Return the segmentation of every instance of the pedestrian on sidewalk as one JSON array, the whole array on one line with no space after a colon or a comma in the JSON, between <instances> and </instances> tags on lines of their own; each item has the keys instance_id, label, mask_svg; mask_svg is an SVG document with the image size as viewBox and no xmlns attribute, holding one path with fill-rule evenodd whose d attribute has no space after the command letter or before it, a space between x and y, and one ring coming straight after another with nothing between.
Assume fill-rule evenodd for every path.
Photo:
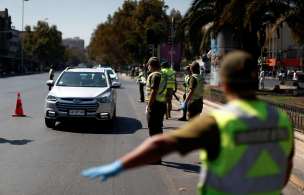
<instances>
[{"instance_id":1,"label":"pedestrian on sidewalk","mask_svg":"<svg viewBox=\"0 0 304 195\"><path fill-rule=\"evenodd\" d=\"M141 98L137 101L141 103L145 102L144 91L144 87L146 83L146 79L147 77L145 64L143 64L142 69L141 73L140 71L138 78L137 76L137 80L136 84L137 82L139 86L140 97Z\"/></svg>"},{"instance_id":2,"label":"pedestrian on sidewalk","mask_svg":"<svg viewBox=\"0 0 304 195\"><path fill-rule=\"evenodd\" d=\"M1 62L0 65L0 77L3 78L3 67Z\"/></svg>"},{"instance_id":3,"label":"pedestrian on sidewalk","mask_svg":"<svg viewBox=\"0 0 304 195\"><path fill-rule=\"evenodd\" d=\"M264 89L264 85L265 73L263 69L264 68L261 68L260 75L260 80L261 88Z\"/></svg>"},{"instance_id":4,"label":"pedestrian on sidewalk","mask_svg":"<svg viewBox=\"0 0 304 195\"><path fill-rule=\"evenodd\" d=\"M186 110L186 105L187 107L187 111L188 121L192 120L195 116L200 114L202 112L203 106L203 95L205 83L205 81L204 77L200 75L199 64L196 62L192 62L192 64L190 64L190 70L192 74L188 81L189 89L189 93L187 93L187 96L185 100L182 104L181 106L181 110Z\"/></svg>"},{"instance_id":5,"label":"pedestrian on sidewalk","mask_svg":"<svg viewBox=\"0 0 304 195\"><path fill-rule=\"evenodd\" d=\"M189 90L188 80L189 78L192 74L190 70L190 66L187 66L182 69L185 70L185 83L183 85L185 88L185 92L183 96L183 101L185 101L185 100L190 89ZM187 121L187 116L186 118L187 112L187 104L185 108L183 111L183 116L177 120L181 121Z\"/></svg>"},{"instance_id":6,"label":"pedestrian on sidewalk","mask_svg":"<svg viewBox=\"0 0 304 195\"><path fill-rule=\"evenodd\" d=\"M229 103L221 109L212 112L205 116L197 117L188 124L180 129L164 134L159 134L152 137L144 142L138 147L113 163L106 165L89 169L82 172L82 175L92 179L98 177L103 180L116 175L125 170L149 164L168 154L177 151L181 154L184 155L196 149L202 149L201 154L201 173L198 188L198 194L281 194L283 187L287 184L292 168L292 160L294 152L293 145L293 128L286 114L279 110L268 106L262 101L256 98L256 62L249 54L242 51L236 51L228 54L221 63L220 73L223 89Z\"/></svg>"},{"instance_id":7,"label":"pedestrian on sidewalk","mask_svg":"<svg viewBox=\"0 0 304 195\"><path fill-rule=\"evenodd\" d=\"M293 86L299 87L298 82L299 77L298 73L296 69L294 69L293 75L293 79L294 83L293 81Z\"/></svg>"},{"instance_id":8,"label":"pedestrian on sidewalk","mask_svg":"<svg viewBox=\"0 0 304 195\"><path fill-rule=\"evenodd\" d=\"M272 72L273 78L277 77L276 76L276 71L273 67Z\"/></svg>"},{"instance_id":9,"label":"pedestrian on sidewalk","mask_svg":"<svg viewBox=\"0 0 304 195\"><path fill-rule=\"evenodd\" d=\"M133 79L135 74L135 67L133 65L131 68L131 79Z\"/></svg>"},{"instance_id":10,"label":"pedestrian on sidewalk","mask_svg":"<svg viewBox=\"0 0 304 195\"><path fill-rule=\"evenodd\" d=\"M165 61L161 63L161 72L165 73L167 76L167 88L166 97L166 101L165 106L166 104L166 110L165 117L166 119L171 118L172 103L172 99L173 93L177 88L176 75L174 71L174 70L169 68L169 63Z\"/></svg>"}]
</instances>

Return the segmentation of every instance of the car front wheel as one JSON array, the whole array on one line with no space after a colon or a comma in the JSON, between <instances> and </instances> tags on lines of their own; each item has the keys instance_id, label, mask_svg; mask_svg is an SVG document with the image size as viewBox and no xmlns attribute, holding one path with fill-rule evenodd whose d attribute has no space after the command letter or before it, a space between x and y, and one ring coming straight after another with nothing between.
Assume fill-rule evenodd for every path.
<instances>
[{"instance_id":1,"label":"car front wheel","mask_svg":"<svg viewBox=\"0 0 304 195\"><path fill-rule=\"evenodd\" d=\"M45 125L49 128L54 128L55 126L56 121L45 118Z\"/></svg>"}]
</instances>

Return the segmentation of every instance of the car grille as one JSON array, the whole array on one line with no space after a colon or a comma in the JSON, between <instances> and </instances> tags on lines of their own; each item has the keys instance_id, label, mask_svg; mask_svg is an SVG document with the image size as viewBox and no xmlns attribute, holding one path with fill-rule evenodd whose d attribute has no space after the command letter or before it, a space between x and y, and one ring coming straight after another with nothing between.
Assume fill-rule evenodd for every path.
<instances>
[{"instance_id":1,"label":"car grille","mask_svg":"<svg viewBox=\"0 0 304 195\"><path fill-rule=\"evenodd\" d=\"M73 102L73 99L61 99L66 101L62 102L57 102L56 105L59 111L63 112L67 112L69 109L82 110L86 110L88 112L96 112L98 108L99 104L97 102L93 102L94 99L81 99L82 101L81 103L77 104ZM91 101L93 103L87 103Z\"/></svg>"}]
</instances>

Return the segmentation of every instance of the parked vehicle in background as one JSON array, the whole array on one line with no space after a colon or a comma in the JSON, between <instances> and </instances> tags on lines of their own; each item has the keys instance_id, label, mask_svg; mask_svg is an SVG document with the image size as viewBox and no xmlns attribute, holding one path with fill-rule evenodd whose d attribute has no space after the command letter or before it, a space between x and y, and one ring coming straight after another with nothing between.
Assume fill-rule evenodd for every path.
<instances>
[{"instance_id":1,"label":"parked vehicle in background","mask_svg":"<svg viewBox=\"0 0 304 195\"><path fill-rule=\"evenodd\" d=\"M109 66L106 64L100 64L99 63L98 68L107 68Z\"/></svg>"},{"instance_id":2,"label":"parked vehicle in background","mask_svg":"<svg viewBox=\"0 0 304 195\"><path fill-rule=\"evenodd\" d=\"M77 68L88 68L88 66L83 64L80 64L80 66L79 64Z\"/></svg>"},{"instance_id":3,"label":"parked vehicle in background","mask_svg":"<svg viewBox=\"0 0 304 195\"><path fill-rule=\"evenodd\" d=\"M119 79L117 74L116 74L115 70L114 70L111 68L99 68L97 69L102 69L107 70L107 71L110 75L111 78L113 82L118 82Z\"/></svg>"},{"instance_id":4,"label":"parked vehicle in background","mask_svg":"<svg viewBox=\"0 0 304 195\"><path fill-rule=\"evenodd\" d=\"M112 82L110 75L107 70L101 69L72 69L68 68L62 72L55 83L51 80L47 81L47 85L54 87L52 89L48 94L45 101L45 123L47 127L52 128L55 126L56 121L65 121L68 119L80 120L78 119L92 119L96 121L107 122L112 126L114 123L116 112L116 100L117 94L115 88L121 87L119 82Z\"/></svg>"},{"instance_id":5,"label":"parked vehicle in background","mask_svg":"<svg viewBox=\"0 0 304 195\"><path fill-rule=\"evenodd\" d=\"M50 68L51 67L45 67L45 72L49 72Z\"/></svg>"},{"instance_id":6,"label":"parked vehicle in background","mask_svg":"<svg viewBox=\"0 0 304 195\"><path fill-rule=\"evenodd\" d=\"M304 75L302 71L296 71L298 74L298 80L301 81L299 80L303 81L304 79ZM287 79L293 79L294 75L294 71L292 71L290 72L289 73L287 76Z\"/></svg>"}]
</instances>

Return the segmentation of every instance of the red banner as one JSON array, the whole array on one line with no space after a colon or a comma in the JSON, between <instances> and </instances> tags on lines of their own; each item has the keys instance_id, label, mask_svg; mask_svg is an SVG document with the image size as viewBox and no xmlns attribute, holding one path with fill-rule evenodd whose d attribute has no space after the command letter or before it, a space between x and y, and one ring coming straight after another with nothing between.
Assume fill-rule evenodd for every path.
<instances>
[{"instance_id":1,"label":"red banner","mask_svg":"<svg viewBox=\"0 0 304 195\"><path fill-rule=\"evenodd\" d=\"M170 45L166 42L161 42L160 48L161 50L160 54L161 54L160 58L161 62L166 61L171 62L171 45ZM176 63L181 63L181 58L182 54L181 53L182 49L181 48L181 44L179 43L174 43L173 50L173 62Z\"/></svg>"}]
</instances>

